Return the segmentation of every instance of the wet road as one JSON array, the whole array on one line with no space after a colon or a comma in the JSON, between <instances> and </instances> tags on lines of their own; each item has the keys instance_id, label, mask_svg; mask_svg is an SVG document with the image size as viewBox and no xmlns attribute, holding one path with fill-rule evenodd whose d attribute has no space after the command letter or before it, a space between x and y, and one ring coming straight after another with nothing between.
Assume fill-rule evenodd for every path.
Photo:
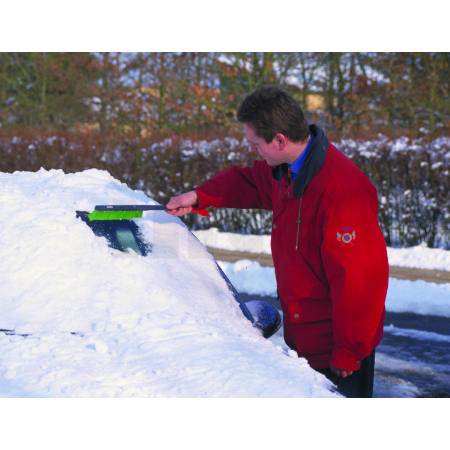
<instances>
[{"instance_id":1,"label":"wet road","mask_svg":"<svg viewBox=\"0 0 450 450\"><path fill-rule=\"evenodd\" d=\"M437 316L427 316L408 313L388 313L386 315L384 336L376 351L374 397L394 397L398 398L411 397L450 397L450 319ZM279 302L274 297L263 297L254 295L240 294L243 301L254 299L265 300L280 310ZM278 332L280 341L282 334Z\"/></svg>"},{"instance_id":2,"label":"wet road","mask_svg":"<svg viewBox=\"0 0 450 450\"><path fill-rule=\"evenodd\" d=\"M380 355L378 364L376 363L377 379L391 378L405 381L417 387L420 392L414 396L450 397L450 319L437 316L428 316L409 313L386 313L385 325L387 327L377 351ZM424 333L405 332L401 330L417 330ZM394 333L389 330L391 323L394 327ZM395 331L406 335L395 335Z\"/></svg>"}]
</instances>

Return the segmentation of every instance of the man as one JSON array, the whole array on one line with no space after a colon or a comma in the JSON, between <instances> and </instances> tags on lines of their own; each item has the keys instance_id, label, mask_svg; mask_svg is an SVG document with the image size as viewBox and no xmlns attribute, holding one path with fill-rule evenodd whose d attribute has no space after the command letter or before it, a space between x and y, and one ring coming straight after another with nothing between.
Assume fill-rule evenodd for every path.
<instances>
[{"instance_id":1,"label":"man","mask_svg":"<svg viewBox=\"0 0 450 450\"><path fill-rule=\"evenodd\" d=\"M339 392L348 397L372 397L375 349L382 337L385 312L384 306L388 283L388 262L385 242L378 223L378 204L376 190L366 177L352 162L330 143L322 130L314 125L308 125L302 110L288 92L275 86L265 86L247 96L239 107L237 119L243 124L251 151L257 151L265 161L255 161L252 167L241 168L236 166L219 173L193 191L171 199L167 205L172 215L179 216L191 212L192 207L259 208L274 211L271 244L280 302L284 320L284 337L287 345L308 360L311 367L325 375L337 385Z\"/></svg>"}]
</instances>

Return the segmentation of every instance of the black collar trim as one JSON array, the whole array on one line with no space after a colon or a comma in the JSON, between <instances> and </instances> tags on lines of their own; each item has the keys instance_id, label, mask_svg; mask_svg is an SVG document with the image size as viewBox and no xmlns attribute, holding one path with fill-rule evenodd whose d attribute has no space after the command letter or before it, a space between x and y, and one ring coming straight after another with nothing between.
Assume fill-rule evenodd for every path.
<instances>
[{"instance_id":1,"label":"black collar trim","mask_svg":"<svg viewBox=\"0 0 450 450\"><path fill-rule=\"evenodd\" d=\"M328 139L322 129L313 124L308 126L314 137L314 140L303 165L300 170L294 181L293 190L294 197L298 198L307 187L311 180L323 166L325 162L329 143ZM284 163L276 166L272 169L272 176L276 181L280 182L288 170L288 165Z\"/></svg>"}]
</instances>

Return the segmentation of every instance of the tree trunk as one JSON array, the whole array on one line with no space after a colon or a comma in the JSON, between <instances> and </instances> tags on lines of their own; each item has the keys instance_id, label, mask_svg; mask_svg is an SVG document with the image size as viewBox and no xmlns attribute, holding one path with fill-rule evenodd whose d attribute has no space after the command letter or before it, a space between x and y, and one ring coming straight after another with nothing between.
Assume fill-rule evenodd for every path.
<instances>
[{"instance_id":1,"label":"tree trunk","mask_svg":"<svg viewBox=\"0 0 450 450\"><path fill-rule=\"evenodd\" d=\"M42 74L41 97L41 112L42 122L44 123L48 122L47 113L47 107L46 103L47 97L46 98L47 88L47 75L46 58L46 54L44 51L42 54Z\"/></svg>"},{"instance_id":2,"label":"tree trunk","mask_svg":"<svg viewBox=\"0 0 450 450\"><path fill-rule=\"evenodd\" d=\"M136 130L139 135L142 130L141 122L142 108L142 96L143 74L143 53L139 51L138 56L138 68L139 72L138 77L138 86L139 94L136 106Z\"/></svg>"},{"instance_id":3,"label":"tree trunk","mask_svg":"<svg viewBox=\"0 0 450 450\"><path fill-rule=\"evenodd\" d=\"M159 113L158 124L160 130L166 130L166 76L164 62L164 56L162 53L160 56L159 80L160 82L159 93L160 91Z\"/></svg>"},{"instance_id":4,"label":"tree trunk","mask_svg":"<svg viewBox=\"0 0 450 450\"><path fill-rule=\"evenodd\" d=\"M7 94L8 76L7 78L8 70L8 62L6 53L0 53L0 120L1 126L5 126L8 120L8 115L6 105L7 98Z\"/></svg>"},{"instance_id":5,"label":"tree trunk","mask_svg":"<svg viewBox=\"0 0 450 450\"><path fill-rule=\"evenodd\" d=\"M99 121L100 123L100 130L103 135L106 132L107 128L107 117L106 119L107 113L108 95L109 79L108 74L110 62L110 52L103 52L103 59L102 64L103 64L101 77L102 83L102 93L100 113Z\"/></svg>"}]
</instances>

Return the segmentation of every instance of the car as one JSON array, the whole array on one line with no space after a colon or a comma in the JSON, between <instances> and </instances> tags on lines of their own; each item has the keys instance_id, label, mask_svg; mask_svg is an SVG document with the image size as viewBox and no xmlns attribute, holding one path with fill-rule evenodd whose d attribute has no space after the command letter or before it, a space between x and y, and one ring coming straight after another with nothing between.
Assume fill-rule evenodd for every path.
<instances>
[{"instance_id":1,"label":"car","mask_svg":"<svg viewBox=\"0 0 450 450\"><path fill-rule=\"evenodd\" d=\"M294 352L267 338L280 329L279 311L265 303L256 301L244 303L213 257L179 219L163 212L146 213L142 219L114 221L89 221L86 214L101 204L157 204L146 193L132 190L106 172L94 169L67 175L62 170L41 170L37 172L0 173L0 287L0 346L0 396L8 397L339 397L332 383L309 367L306 361Z\"/></svg>"}]
</instances>

